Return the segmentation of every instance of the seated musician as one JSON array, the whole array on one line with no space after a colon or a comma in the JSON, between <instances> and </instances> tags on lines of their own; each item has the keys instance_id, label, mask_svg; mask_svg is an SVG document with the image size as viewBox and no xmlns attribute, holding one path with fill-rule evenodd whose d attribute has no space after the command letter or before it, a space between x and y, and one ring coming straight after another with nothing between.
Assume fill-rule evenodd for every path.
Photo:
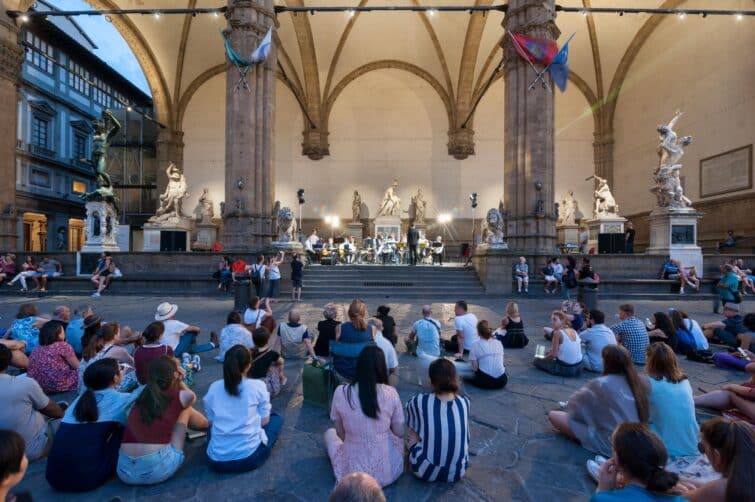
<instances>
[{"instance_id":1,"label":"seated musician","mask_svg":"<svg viewBox=\"0 0 755 502\"><path fill-rule=\"evenodd\" d=\"M432 244L432 250L433 264L438 263L442 266L443 262L444 245L442 240L442 236L438 235L436 239Z\"/></svg>"},{"instance_id":2,"label":"seated musician","mask_svg":"<svg viewBox=\"0 0 755 502\"><path fill-rule=\"evenodd\" d=\"M355 261L356 253L358 248L355 240L354 236L351 236L340 246L343 251L342 255L346 264L353 264Z\"/></svg>"},{"instance_id":3,"label":"seated musician","mask_svg":"<svg viewBox=\"0 0 755 502\"><path fill-rule=\"evenodd\" d=\"M322 249L322 242L317 233L319 229L315 228L305 241L305 249L310 261L313 262L317 261L318 253L318 249L316 248Z\"/></svg>"}]
</instances>

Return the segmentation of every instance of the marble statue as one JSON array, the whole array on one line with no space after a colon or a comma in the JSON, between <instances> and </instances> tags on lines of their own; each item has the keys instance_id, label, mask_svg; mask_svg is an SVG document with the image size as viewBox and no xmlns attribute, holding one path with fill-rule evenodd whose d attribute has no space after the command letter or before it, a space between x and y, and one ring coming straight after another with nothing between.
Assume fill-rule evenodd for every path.
<instances>
[{"instance_id":1,"label":"marble statue","mask_svg":"<svg viewBox=\"0 0 755 502\"><path fill-rule=\"evenodd\" d=\"M208 193L209 189L205 187L198 200L197 206L194 212L196 220L205 223L210 223L214 217L214 206L213 202L210 198Z\"/></svg>"},{"instance_id":2,"label":"marble statue","mask_svg":"<svg viewBox=\"0 0 755 502\"><path fill-rule=\"evenodd\" d=\"M91 160L95 170L97 184L98 188L91 192L82 195L82 199L87 202L92 201L99 201L109 203L113 205L117 214L119 211L117 200L113 192L112 181L107 171L107 151L112 140L122 127L109 109L103 110L100 118L93 121L94 134L92 138L92 155Z\"/></svg>"},{"instance_id":3,"label":"marble statue","mask_svg":"<svg viewBox=\"0 0 755 502\"><path fill-rule=\"evenodd\" d=\"M401 201L396 192L398 188L398 181L394 180L391 186L386 189L383 199L379 207L377 215L379 217L401 217L400 205Z\"/></svg>"},{"instance_id":4,"label":"marble statue","mask_svg":"<svg viewBox=\"0 0 755 502\"><path fill-rule=\"evenodd\" d=\"M423 197L421 188L418 188L417 194L411 198L411 203L414 209L414 223L422 225L425 224L426 206L426 202Z\"/></svg>"},{"instance_id":5,"label":"marble statue","mask_svg":"<svg viewBox=\"0 0 755 502\"><path fill-rule=\"evenodd\" d=\"M482 244L486 244L491 247L503 247L506 245L504 237L503 224L503 219L499 210L495 208L491 208L487 213L485 220L482 223Z\"/></svg>"},{"instance_id":6,"label":"marble statue","mask_svg":"<svg viewBox=\"0 0 755 502\"><path fill-rule=\"evenodd\" d=\"M352 218L353 222L359 222L361 215L361 210L362 200L360 195L358 191L354 190L352 205Z\"/></svg>"},{"instance_id":7,"label":"marble statue","mask_svg":"<svg viewBox=\"0 0 755 502\"><path fill-rule=\"evenodd\" d=\"M172 220L177 221L185 218L182 212L182 207L183 199L189 195L187 183L183 172L171 161L166 169L166 174L168 178L168 183L164 193L159 197L160 205L156 212L155 216L149 219L149 222L158 223Z\"/></svg>"},{"instance_id":8,"label":"marble statue","mask_svg":"<svg viewBox=\"0 0 755 502\"><path fill-rule=\"evenodd\" d=\"M586 181L594 179L596 183L595 189L593 195L594 200L593 213L593 218L597 219L606 216L618 216L619 207L608 186L607 180L596 175L586 178Z\"/></svg>"},{"instance_id":9,"label":"marble statue","mask_svg":"<svg viewBox=\"0 0 755 502\"><path fill-rule=\"evenodd\" d=\"M275 242L284 243L293 242L296 229L296 222L293 211L288 207L281 207L277 213L277 222L278 236Z\"/></svg>"},{"instance_id":10,"label":"marble statue","mask_svg":"<svg viewBox=\"0 0 755 502\"><path fill-rule=\"evenodd\" d=\"M560 211L559 212L558 225L576 225L577 214L579 213L578 202L574 196L573 190L570 190L567 197L562 202L559 206Z\"/></svg>"},{"instance_id":11,"label":"marble statue","mask_svg":"<svg viewBox=\"0 0 755 502\"><path fill-rule=\"evenodd\" d=\"M681 183L680 172L682 165L678 163L684 152L683 148L692 143L692 136L678 137L674 128L682 113L677 110L674 116L669 123L657 127L660 142L657 150L659 157L659 164L653 174L655 186L650 190L656 194L658 205L663 208L683 209L691 206L691 200L685 196Z\"/></svg>"}]
</instances>

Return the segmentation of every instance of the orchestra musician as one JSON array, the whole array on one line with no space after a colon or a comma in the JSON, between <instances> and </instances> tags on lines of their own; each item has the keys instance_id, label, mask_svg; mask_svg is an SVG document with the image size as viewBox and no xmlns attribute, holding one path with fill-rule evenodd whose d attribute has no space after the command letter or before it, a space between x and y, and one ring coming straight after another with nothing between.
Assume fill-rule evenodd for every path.
<instances>
[{"instance_id":1,"label":"orchestra musician","mask_svg":"<svg viewBox=\"0 0 755 502\"><path fill-rule=\"evenodd\" d=\"M432 252L433 264L437 263L442 266L443 264L443 260L444 244L441 236L440 235L436 237L436 241L432 243Z\"/></svg>"}]
</instances>

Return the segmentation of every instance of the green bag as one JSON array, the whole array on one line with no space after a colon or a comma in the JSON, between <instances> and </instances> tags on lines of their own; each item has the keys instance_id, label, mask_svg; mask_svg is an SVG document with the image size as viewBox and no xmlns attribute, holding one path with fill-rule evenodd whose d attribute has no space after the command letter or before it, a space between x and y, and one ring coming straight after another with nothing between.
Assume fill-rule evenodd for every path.
<instances>
[{"instance_id":1,"label":"green bag","mask_svg":"<svg viewBox=\"0 0 755 502\"><path fill-rule=\"evenodd\" d=\"M329 409L332 397L337 384L336 378L331 368L331 364L320 364L316 360L311 363L305 365L303 369L303 398L304 402L321 408Z\"/></svg>"}]
</instances>

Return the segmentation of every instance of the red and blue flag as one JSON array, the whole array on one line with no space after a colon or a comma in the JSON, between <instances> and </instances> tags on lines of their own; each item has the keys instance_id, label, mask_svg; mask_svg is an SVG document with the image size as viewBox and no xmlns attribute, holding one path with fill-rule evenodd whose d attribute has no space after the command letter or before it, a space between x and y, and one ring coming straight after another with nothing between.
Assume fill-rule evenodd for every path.
<instances>
[{"instance_id":1,"label":"red and blue flag","mask_svg":"<svg viewBox=\"0 0 755 502\"><path fill-rule=\"evenodd\" d=\"M512 33L515 48L522 58L533 63L544 65L548 65L552 63L558 52L558 47L555 41L548 39L529 37Z\"/></svg>"},{"instance_id":2,"label":"red and blue flag","mask_svg":"<svg viewBox=\"0 0 755 502\"><path fill-rule=\"evenodd\" d=\"M569 41L567 41L558 52L548 67L547 70L550 74L553 81L562 93L565 91L568 79L569 72L568 63Z\"/></svg>"}]
</instances>

